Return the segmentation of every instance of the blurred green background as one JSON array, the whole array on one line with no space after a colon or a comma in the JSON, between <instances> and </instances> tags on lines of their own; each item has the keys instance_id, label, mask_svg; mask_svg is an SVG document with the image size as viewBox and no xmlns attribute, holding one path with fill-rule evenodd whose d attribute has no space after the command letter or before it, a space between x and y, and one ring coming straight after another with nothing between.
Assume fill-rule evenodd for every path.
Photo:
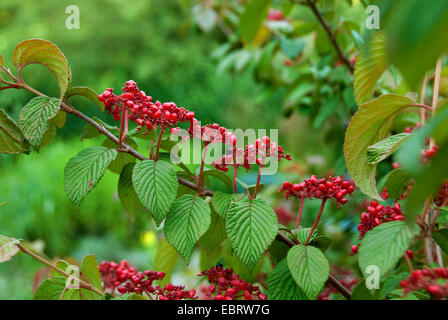
<instances>
[{"instance_id":1,"label":"blurred green background","mask_svg":"<svg viewBox=\"0 0 448 320\"><path fill-rule=\"evenodd\" d=\"M171 0L113 0L75 1L80 9L81 21L80 30L69 30L65 27L66 7L75 3L64 0L3 0L0 5L0 50L6 65L12 68L10 58L15 47L22 39L43 38L59 46L69 61L72 73L73 85L86 85L101 93L106 87L121 88L126 80L133 79L149 94L162 101L174 101L179 105L193 110L203 122L217 122L230 128L280 128L280 142L296 161L294 165L277 177L267 177L265 181L273 185L267 192L277 189L282 177L304 173L303 165L324 174L336 166L344 170L340 145L345 123L337 125L339 131L336 135L327 127L313 128L307 117L296 114L285 120L280 111L284 93L280 91L255 104L254 99L262 90L248 71L234 75L218 71L211 54L225 37L218 30L203 34L191 20L191 1ZM66 162L84 147L101 144L101 139L79 141L84 122L68 115L66 127L58 131L57 139L38 153L16 156L0 155L0 202L7 201L7 205L0 207L0 234L25 239L50 257L72 257L79 260L88 253L94 253L99 260L120 260L126 258L140 268L152 267L157 239L152 221L142 215L134 223L128 219L122 209L116 194L118 176L108 171L96 189L90 194L79 208L74 207L65 195L63 187L63 170ZM32 280L37 269L41 266L28 257L20 256L0 266L0 298L32 299ZM33 65L23 70L23 78L37 89L50 95L57 95L57 85L52 75L43 66ZM328 232L339 246L348 250L347 238L341 236L342 232L354 229L353 215L343 219L341 210L338 215L325 217L324 224L331 227ZM20 109L33 95L16 90L7 90L0 93L0 106L16 119ZM90 102L82 98L74 97L70 102L84 113L113 123L112 118ZM184 263L179 261L181 272L194 274L199 267L194 263L186 269ZM340 143L326 144L329 135ZM305 224L312 222L312 216L304 219ZM247 180L254 179L253 173L248 173ZM343 259L351 259L345 251ZM308 204L312 210L315 204Z\"/></svg>"}]
</instances>

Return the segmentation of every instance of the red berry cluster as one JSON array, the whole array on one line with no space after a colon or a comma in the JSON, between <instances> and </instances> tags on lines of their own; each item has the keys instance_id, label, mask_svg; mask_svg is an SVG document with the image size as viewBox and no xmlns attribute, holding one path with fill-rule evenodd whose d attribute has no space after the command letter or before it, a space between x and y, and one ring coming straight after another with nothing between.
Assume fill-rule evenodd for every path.
<instances>
[{"instance_id":1,"label":"red berry cluster","mask_svg":"<svg viewBox=\"0 0 448 320\"><path fill-rule=\"evenodd\" d=\"M254 144L247 145L244 149L236 147L236 139L232 140L233 148L232 154L225 155L221 158L216 160L211 164L217 169L226 172L229 166L245 167L247 171L251 168L251 164L256 164L261 167L266 167L266 158L272 157L279 161L282 159L291 160L291 156L283 151L283 147L274 142L271 142L269 137L266 136L261 139L256 139Z\"/></svg>"},{"instance_id":2,"label":"red berry cluster","mask_svg":"<svg viewBox=\"0 0 448 320\"><path fill-rule=\"evenodd\" d=\"M282 12L281 10L271 9L273 8L269 9L268 15L267 19L270 21L280 21L284 20L284 17Z\"/></svg>"},{"instance_id":3,"label":"red berry cluster","mask_svg":"<svg viewBox=\"0 0 448 320\"><path fill-rule=\"evenodd\" d=\"M103 282L104 289L112 293L115 289L121 294L132 293L141 294L146 293L151 299L166 300L195 299L196 292L194 289L186 291L184 286L174 286L173 284L169 283L162 287L152 284L156 280L161 280L165 277L165 273L149 270L137 272L135 268L130 265L125 259L119 264L112 262L103 261L99 266L100 275Z\"/></svg>"},{"instance_id":4,"label":"red berry cluster","mask_svg":"<svg viewBox=\"0 0 448 320\"><path fill-rule=\"evenodd\" d=\"M210 268L209 270L202 271L198 276L206 276L210 284L208 287L202 287L203 300L234 300L240 298L247 300L257 299L262 300L266 300L267 296L261 292L258 287L241 279L238 275L233 273L233 269L229 268L228 270L219 265Z\"/></svg>"},{"instance_id":5,"label":"red berry cluster","mask_svg":"<svg viewBox=\"0 0 448 320\"><path fill-rule=\"evenodd\" d=\"M337 278L342 285L346 288L351 291L359 282L359 278L354 275L351 269L345 268L340 268L333 266L331 268L331 274ZM317 300L330 300L332 294L337 294L340 292L330 285L327 285L323 292L318 296Z\"/></svg>"},{"instance_id":6,"label":"red berry cluster","mask_svg":"<svg viewBox=\"0 0 448 320\"><path fill-rule=\"evenodd\" d=\"M107 290L112 291L121 284L135 276L137 271L134 267L129 264L126 260L122 260L120 264L112 261L110 262L104 261L99 265L99 269L104 289Z\"/></svg>"},{"instance_id":7,"label":"red berry cluster","mask_svg":"<svg viewBox=\"0 0 448 320\"><path fill-rule=\"evenodd\" d=\"M293 184L287 181L284 182L279 192L285 191L285 198L293 197L301 199L309 198L312 199L335 199L338 205L347 203L348 199L344 197L352 194L355 189L354 183L347 180L343 180L340 176L318 179L314 174L310 178L301 183Z\"/></svg>"},{"instance_id":8,"label":"red berry cluster","mask_svg":"<svg viewBox=\"0 0 448 320\"><path fill-rule=\"evenodd\" d=\"M427 150L423 149L421 152L422 158L422 162L425 163L432 159L435 156L438 151L439 147L436 145L433 146Z\"/></svg>"},{"instance_id":9,"label":"red berry cluster","mask_svg":"<svg viewBox=\"0 0 448 320\"><path fill-rule=\"evenodd\" d=\"M361 221L357 228L359 232L359 240L363 239L364 235L370 230L381 224L393 221L397 221L404 220L404 216L399 203L395 203L394 206L385 206L380 204L374 200L367 206L366 211L362 212L361 217ZM356 253L360 244L358 246L354 245L352 247L352 254Z\"/></svg>"},{"instance_id":10,"label":"red berry cluster","mask_svg":"<svg viewBox=\"0 0 448 320\"><path fill-rule=\"evenodd\" d=\"M125 83L122 94L118 96L113 93L113 89L109 88L97 97L103 102L107 111L113 115L115 121L121 120L121 115L127 116L130 121L135 121L139 129L145 127L150 130L159 126L163 128L176 126L178 122L190 122L194 117L194 112L189 111L184 108L180 108L173 102L160 103L160 101L152 102L152 97L146 95L145 91L140 91L137 85L132 79Z\"/></svg>"},{"instance_id":11,"label":"red berry cluster","mask_svg":"<svg viewBox=\"0 0 448 320\"><path fill-rule=\"evenodd\" d=\"M203 141L207 144L210 143L224 143L234 145L236 144L236 137L229 131L225 128L216 123L206 125L201 127L196 119L193 119L188 130L189 136L192 138L197 138Z\"/></svg>"},{"instance_id":12,"label":"red berry cluster","mask_svg":"<svg viewBox=\"0 0 448 320\"><path fill-rule=\"evenodd\" d=\"M423 125L419 122L414 126L410 126L406 127L404 131L402 132L407 133L409 133L413 131L415 129L417 129L421 127Z\"/></svg>"},{"instance_id":13,"label":"red berry cluster","mask_svg":"<svg viewBox=\"0 0 448 320\"><path fill-rule=\"evenodd\" d=\"M448 278L448 267L444 268L425 268L421 270L416 270L412 272L409 278L400 282L400 286L404 289L404 293L405 295L410 292L416 290L425 290L429 292L434 299L448 298Z\"/></svg>"}]
</instances>

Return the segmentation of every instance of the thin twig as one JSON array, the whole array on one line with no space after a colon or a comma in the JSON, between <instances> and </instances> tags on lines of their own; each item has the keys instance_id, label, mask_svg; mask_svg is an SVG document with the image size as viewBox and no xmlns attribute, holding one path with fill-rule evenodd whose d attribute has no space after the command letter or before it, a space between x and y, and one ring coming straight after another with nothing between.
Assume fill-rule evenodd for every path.
<instances>
[{"instance_id":1,"label":"thin twig","mask_svg":"<svg viewBox=\"0 0 448 320\"><path fill-rule=\"evenodd\" d=\"M308 0L306 0L306 4L313 12L323 27L329 37L331 42L335 48L338 54L341 61L347 66L349 70L353 73L354 69L354 67L352 64L344 54L338 42L337 41L335 36L330 27L324 18L319 11L314 1Z\"/></svg>"},{"instance_id":2,"label":"thin twig","mask_svg":"<svg viewBox=\"0 0 448 320\"><path fill-rule=\"evenodd\" d=\"M52 263L46 260L37 254L28 249L19 243L15 245L17 245L21 251L29 255L35 259L68 278L72 277L73 278L75 277L74 276L62 270ZM87 282L81 279L77 279L75 278L81 285L81 287L87 289L96 293L102 296L104 295L104 292L93 286Z\"/></svg>"}]
</instances>

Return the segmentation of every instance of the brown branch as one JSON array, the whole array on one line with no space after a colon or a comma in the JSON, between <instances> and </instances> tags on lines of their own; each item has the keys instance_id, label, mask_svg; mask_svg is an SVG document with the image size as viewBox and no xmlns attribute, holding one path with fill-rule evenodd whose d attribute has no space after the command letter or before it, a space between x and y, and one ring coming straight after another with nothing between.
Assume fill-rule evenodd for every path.
<instances>
[{"instance_id":1,"label":"brown branch","mask_svg":"<svg viewBox=\"0 0 448 320\"><path fill-rule=\"evenodd\" d=\"M50 268L63 275L66 277L71 278L69 277L75 278L74 276L69 274L58 267L52 263L43 258L37 254L28 249L19 243L17 243L18 248L23 252L29 255L40 262L44 264ZM104 295L104 292L93 286L89 283L81 279L75 279L80 282L81 287L94 292L102 296Z\"/></svg>"},{"instance_id":2,"label":"brown branch","mask_svg":"<svg viewBox=\"0 0 448 320\"><path fill-rule=\"evenodd\" d=\"M306 0L305 6L306 4L312 11L323 27L327 34L331 42L335 48L341 61L347 66L351 73L353 73L354 69L353 65L348 59L343 52L339 44L336 39L335 35L326 21L319 11L314 1L308 0ZM303 2L300 3L303 4Z\"/></svg>"}]
</instances>

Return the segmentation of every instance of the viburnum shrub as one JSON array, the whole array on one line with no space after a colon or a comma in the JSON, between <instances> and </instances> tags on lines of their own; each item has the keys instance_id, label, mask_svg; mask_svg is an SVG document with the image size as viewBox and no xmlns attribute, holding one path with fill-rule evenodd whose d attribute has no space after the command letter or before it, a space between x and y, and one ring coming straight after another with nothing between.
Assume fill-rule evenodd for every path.
<instances>
[{"instance_id":1,"label":"viburnum shrub","mask_svg":"<svg viewBox=\"0 0 448 320\"><path fill-rule=\"evenodd\" d=\"M122 92L109 88L99 95L87 87L70 87L71 73L67 60L58 47L46 40L32 39L19 43L13 54L12 62L17 69L16 73L7 68L0 55L1 83L0 90L21 89L37 95L22 108L17 122L0 109L0 152L11 154L31 153L48 144L65 123L67 114L84 120L83 139L104 135L106 139L102 145L84 149L68 161L64 171L64 189L69 198L77 207L99 182L107 169L119 174L118 195L124 210L133 217L145 211L163 231L164 252L176 252L188 264L198 244L204 257L215 256L201 261L204 270L197 275L202 279L197 288L186 288L184 284L169 282L172 269L139 271L127 261L98 263L93 255L86 256L78 266L79 276L69 274L69 263L63 260L49 261L15 238L0 236L0 262L6 261L20 251L40 261L52 270L47 279L41 283L35 295L35 299L150 299L155 300L210 299L218 300L315 299L343 298L347 299L400 298L411 295L437 299L447 298L447 273L443 253L447 251L448 231L443 215L448 202L448 186L446 171L448 144L446 129L448 114L445 110L437 111L441 64L439 59L434 76L433 106L425 105L425 82L419 104L404 95L384 94L372 99L375 83L364 83L357 77L366 73L364 66L373 58L360 52L354 73L356 98L361 102L347 129L344 146L347 174L317 177L314 173L304 180L285 181L277 192L262 192L261 178L268 163L293 159L281 146L268 135L242 145L232 131L216 123L202 125L195 112L172 102L159 102L141 90L133 79L125 82ZM351 210L358 218L358 240L344 239L347 259L358 259L361 277L347 267L331 267L325 253L332 241L318 229L321 217ZM24 67L35 63L42 64L53 73L59 86L59 97L50 97L38 91L25 82L21 73ZM194 138L201 146L201 160L195 173L182 162L171 163L169 155L175 144L171 137L181 138L180 144ZM114 125L91 118L70 104L69 98L76 95L84 96L113 116ZM409 109L418 109L419 122L403 130L393 130L391 124L396 114ZM376 170L377 164L395 153L392 168L376 186ZM364 289L372 266L376 267L381 292ZM256 184L248 185L238 179L239 170L258 169ZM227 153L209 162L207 157L208 147L220 143ZM210 190L210 179L219 179L234 193ZM316 217L309 228L300 225L304 214ZM268 21L280 21L284 18L280 12L270 11ZM303 203L320 202L320 208L315 212ZM369 197L359 204L356 188ZM67 286L67 280L78 283L75 287ZM246 192L238 193L237 182ZM352 60L343 60L344 65L351 66ZM224 256L224 265L216 260Z\"/></svg>"}]
</instances>

